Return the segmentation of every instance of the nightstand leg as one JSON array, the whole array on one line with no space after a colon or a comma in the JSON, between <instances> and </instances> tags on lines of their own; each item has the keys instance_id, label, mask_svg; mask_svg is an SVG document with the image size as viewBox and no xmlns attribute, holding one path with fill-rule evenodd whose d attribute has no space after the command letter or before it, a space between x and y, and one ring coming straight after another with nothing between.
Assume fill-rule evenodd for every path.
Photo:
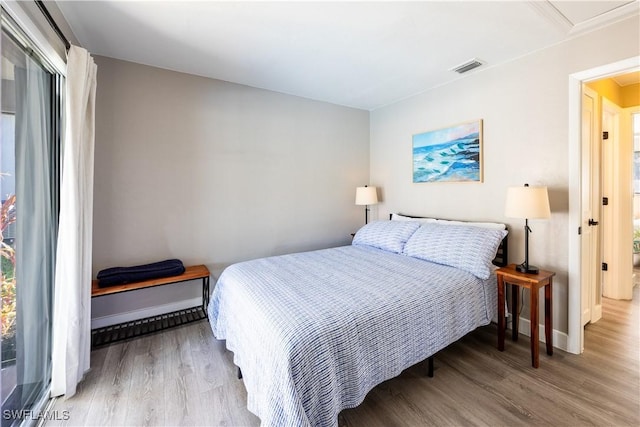
<instances>
[{"instance_id":1,"label":"nightstand leg","mask_svg":"<svg viewBox=\"0 0 640 427\"><path fill-rule=\"evenodd\" d=\"M539 290L536 286L532 286L530 292L530 327L531 331L530 338L532 367L539 368L539 331L538 308L538 296Z\"/></svg>"},{"instance_id":2,"label":"nightstand leg","mask_svg":"<svg viewBox=\"0 0 640 427\"><path fill-rule=\"evenodd\" d=\"M552 304L552 278L549 278L549 282L547 286L545 286L545 332L546 348L548 356L553 354L553 341Z\"/></svg>"},{"instance_id":3,"label":"nightstand leg","mask_svg":"<svg viewBox=\"0 0 640 427\"><path fill-rule=\"evenodd\" d=\"M505 316L505 302L504 287L504 283L502 275L498 274L497 277L498 299L497 305L498 307L498 351L504 351L505 329L506 325Z\"/></svg>"},{"instance_id":4,"label":"nightstand leg","mask_svg":"<svg viewBox=\"0 0 640 427\"><path fill-rule=\"evenodd\" d=\"M517 285L511 284L512 300L512 306L511 310L512 314L512 340L517 342L519 334L519 289L520 289Z\"/></svg>"}]
</instances>

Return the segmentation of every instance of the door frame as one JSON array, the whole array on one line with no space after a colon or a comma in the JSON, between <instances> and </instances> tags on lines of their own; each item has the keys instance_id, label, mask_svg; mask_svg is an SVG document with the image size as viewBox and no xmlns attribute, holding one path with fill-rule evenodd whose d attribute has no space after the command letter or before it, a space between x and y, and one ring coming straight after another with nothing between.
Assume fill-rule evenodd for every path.
<instances>
[{"instance_id":1,"label":"door frame","mask_svg":"<svg viewBox=\"0 0 640 427\"><path fill-rule=\"evenodd\" d=\"M583 82L604 78L614 75L640 70L640 55L630 58L575 73L569 75L568 135L569 139L568 155L569 165L569 212L568 223L569 227L568 248L568 320L567 351L577 354L582 353L584 342L584 329L581 323L581 301L582 297L581 264L581 253L580 236L578 232L581 222L582 209L581 202L581 154L582 86Z\"/></svg>"}]
</instances>

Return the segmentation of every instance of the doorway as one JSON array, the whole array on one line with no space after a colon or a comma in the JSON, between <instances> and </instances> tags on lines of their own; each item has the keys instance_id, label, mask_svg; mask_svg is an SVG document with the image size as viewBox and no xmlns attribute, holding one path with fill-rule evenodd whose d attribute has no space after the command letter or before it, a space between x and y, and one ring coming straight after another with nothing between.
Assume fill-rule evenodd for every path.
<instances>
[{"instance_id":1,"label":"doorway","mask_svg":"<svg viewBox=\"0 0 640 427\"><path fill-rule=\"evenodd\" d=\"M585 205L583 198L586 182L582 169L583 164L582 113L583 87L584 83L616 75L624 74L640 70L640 57L635 57L625 60L569 75L569 87L570 91L569 106L570 119L569 124L569 221L576 230L569 233L569 322L567 346L568 351L574 353L581 353L584 349L584 339L583 316L585 308L585 292L589 293L594 289L592 280L588 280L590 272L593 277L600 277L601 266L597 263L583 263L583 249L582 230L597 220L585 217ZM598 199L602 196L597 194Z\"/></svg>"},{"instance_id":2,"label":"doorway","mask_svg":"<svg viewBox=\"0 0 640 427\"><path fill-rule=\"evenodd\" d=\"M631 112L631 126L633 134L633 189L633 242L632 257L633 269L632 284L634 289L639 286L640 282L640 107L636 107L635 111Z\"/></svg>"},{"instance_id":3,"label":"doorway","mask_svg":"<svg viewBox=\"0 0 640 427\"><path fill-rule=\"evenodd\" d=\"M640 107L640 73L626 73L584 83L582 112L583 116L582 132L583 144L583 211L588 203L591 211L587 216L597 218L588 222L597 226L582 231L583 255L587 254L590 258L583 258L583 279L586 285L583 289L583 325L598 322L603 316L612 315L602 308L611 306L611 302L617 300L631 300L633 284L633 172L634 154L632 120L632 109Z\"/></svg>"},{"instance_id":4,"label":"doorway","mask_svg":"<svg viewBox=\"0 0 640 427\"><path fill-rule=\"evenodd\" d=\"M634 149L633 144L632 112L640 106L640 72L618 75L584 83L584 97L596 100L592 103L598 107L595 118L599 148L593 154L600 159L593 162L594 168L586 174L601 185L592 187L593 197L597 202L593 208L599 218L598 234L599 238L598 257L591 264L601 266L601 271L596 272L600 286L592 287L590 293L593 300L604 298L629 301L632 297L633 277L633 201L634 197L633 180ZM583 111L591 107L583 103Z\"/></svg>"}]
</instances>

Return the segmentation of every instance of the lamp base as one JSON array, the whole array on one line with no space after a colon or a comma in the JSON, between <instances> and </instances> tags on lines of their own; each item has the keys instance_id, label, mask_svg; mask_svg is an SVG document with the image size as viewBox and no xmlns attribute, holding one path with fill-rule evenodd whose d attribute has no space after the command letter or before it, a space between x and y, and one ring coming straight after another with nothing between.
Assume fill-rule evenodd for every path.
<instances>
[{"instance_id":1,"label":"lamp base","mask_svg":"<svg viewBox=\"0 0 640 427\"><path fill-rule=\"evenodd\" d=\"M538 274L539 272L539 268L535 266L531 265L527 265L526 263L524 263L516 265L516 270L519 272L529 274Z\"/></svg>"}]
</instances>

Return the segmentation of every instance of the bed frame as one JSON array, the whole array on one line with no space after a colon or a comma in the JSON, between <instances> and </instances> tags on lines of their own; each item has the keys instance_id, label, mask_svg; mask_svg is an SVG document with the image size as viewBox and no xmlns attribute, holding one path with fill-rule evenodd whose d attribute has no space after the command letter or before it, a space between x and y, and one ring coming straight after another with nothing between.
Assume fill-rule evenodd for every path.
<instances>
[{"instance_id":1,"label":"bed frame","mask_svg":"<svg viewBox=\"0 0 640 427\"><path fill-rule=\"evenodd\" d=\"M495 265L499 267L503 267L507 266L508 262L508 235L504 237L498 248L496 255L492 262ZM428 218L448 220L449 219L440 218L426 217L409 215L400 213L396 214L405 217L418 219L423 218ZM455 220L462 222L475 222L473 221L469 221ZM389 219L391 220L393 214L389 214ZM505 228L508 232L508 227L505 223Z\"/></svg>"}]
</instances>

